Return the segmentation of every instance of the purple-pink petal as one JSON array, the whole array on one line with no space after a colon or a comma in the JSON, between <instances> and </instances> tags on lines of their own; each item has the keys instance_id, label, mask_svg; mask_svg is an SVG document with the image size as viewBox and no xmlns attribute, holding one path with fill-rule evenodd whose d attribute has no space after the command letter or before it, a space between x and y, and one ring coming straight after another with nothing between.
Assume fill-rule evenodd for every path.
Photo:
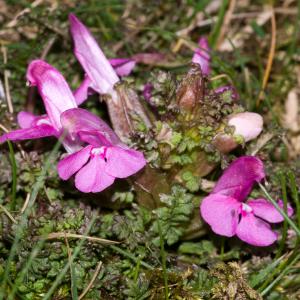
<instances>
[{"instance_id":1,"label":"purple-pink petal","mask_svg":"<svg viewBox=\"0 0 300 300\"><path fill-rule=\"evenodd\" d=\"M265 176L263 164L261 160L253 156L243 156L238 158L230 164L219 179L216 185L213 190L213 193L223 194L234 198L240 201L244 200L245 198L250 192L254 184L255 183L261 181Z\"/></svg>"},{"instance_id":2,"label":"purple-pink petal","mask_svg":"<svg viewBox=\"0 0 300 300\"><path fill-rule=\"evenodd\" d=\"M215 89L214 92L218 94L221 94L227 91L231 91L231 93L232 99L237 100L239 99L239 95L235 87L230 85L225 85L227 86L222 86Z\"/></svg>"},{"instance_id":3,"label":"purple-pink petal","mask_svg":"<svg viewBox=\"0 0 300 300\"><path fill-rule=\"evenodd\" d=\"M85 165L90 157L90 152L92 148L92 146L88 146L75 153L71 154L60 160L57 167L59 176L64 180L67 180Z\"/></svg>"},{"instance_id":4,"label":"purple-pink petal","mask_svg":"<svg viewBox=\"0 0 300 300\"><path fill-rule=\"evenodd\" d=\"M283 221L284 220L283 216L279 213L273 204L265 199L261 198L259 199L250 200L246 203L253 209L254 214L259 217L271 223L278 223ZM287 211L289 217L293 214L293 210L291 206L288 203ZM283 208L283 202L279 199L278 203L281 208Z\"/></svg>"},{"instance_id":5,"label":"purple-pink petal","mask_svg":"<svg viewBox=\"0 0 300 300\"><path fill-rule=\"evenodd\" d=\"M219 194L211 194L203 199L200 206L200 210L202 218L211 226L212 230L216 233L224 236L231 237L236 234L236 229L238 224L239 216L239 211L242 203L231 197Z\"/></svg>"},{"instance_id":6,"label":"purple-pink petal","mask_svg":"<svg viewBox=\"0 0 300 300\"><path fill-rule=\"evenodd\" d=\"M17 121L20 127L23 129L32 127L32 123L38 118L40 117L25 111L22 111L18 113L17 117Z\"/></svg>"},{"instance_id":7,"label":"purple-pink petal","mask_svg":"<svg viewBox=\"0 0 300 300\"><path fill-rule=\"evenodd\" d=\"M67 83L64 78L60 73L60 72L46 62L42 60L34 60L29 64L27 71L27 78L30 83L37 86L40 94L44 102L45 107L49 118L53 127L57 130L61 130L60 117L61 113L69 109L77 107L74 97Z\"/></svg>"},{"instance_id":8,"label":"purple-pink petal","mask_svg":"<svg viewBox=\"0 0 300 300\"><path fill-rule=\"evenodd\" d=\"M81 23L75 15L71 14L69 16L70 28L71 32L74 42L74 51L75 55L92 82L92 86L94 90L101 94L108 94L112 93L114 84L118 82L119 78L109 62L88 29Z\"/></svg>"},{"instance_id":9,"label":"purple-pink petal","mask_svg":"<svg viewBox=\"0 0 300 300\"><path fill-rule=\"evenodd\" d=\"M18 141L30 139L36 139L44 137L53 136L58 136L58 132L51 126L43 124L42 125L29 128L20 129L12 131L1 136L0 137L0 143L2 143L8 140L14 141Z\"/></svg>"},{"instance_id":10,"label":"purple-pink petal","mask_svg":"<svg viewBox=\"0 0 300 300\"><path fill-rule=\"evenodd\" d=\"M81 141L91 145L98 148L98 147L105 146L111 146L112 144L104 135L96 131L79 131L78 134L78 136Z\"/></svg>"},{"instance_id":11,"label":"purple-pink petal","mask_svg":"<svg viewBox=\"0 0 300 300\"><path fill-rule=\"evenodd\" d=\"M134 174L140 170L146 165L146 161L144 157L142 152L130 149L124 149L120 147L108 147L106 151L106 159L105 172L115 177L120 178L125 178Z\"/></svg>"},{"instance_id":12,"label":"purple-pink petal","mask_svg":"<svg viewBox=\"0 0 300 300\"><path fill-rule=\"evenodd\" d=\"M240 222L237 227L236 233L239 238L243 241L254 246L268 246L274 243L277 239L277 234L272 230L270 225L264 221L256 217L255 217L253 213L247 213L246 215L242 215Z\"/></svg>"},{"instance_id":13,"label":"purple-pink petal","mask_svg":"<svg viewBox=\"0 0 300 300\"><path fill-rule=\"evenodd\" d=\"M126 76L130 75L136 64L136 63L134 60L126 58L116 58L112 59L109 59L109 61L113 67L116 72L118 76Z\"/></svg>"},{"instance_id":14,"label":"purple-pink petal","mask_svg":"<svg viewBox=\"0 0 300 300\"><path fill-rule=\"evenodd\" d=\"M138 53L132 56L132 59L138 63L141 63L147 65L158 65L164 62L166 58L164 54L156 52L152 52L154 53Z\"/></svg>"},{"instance_id":15,"label":"purple-pink petal","mask_svg":"<svg viewBox=\"0 0 300 300\"><path fill-rule=\"evenodd\" d=\"M148 103L149 101L152 96L153 85L150 83L146 83L144 86L143 93L144 98Z\"/></svg>"},{"instance_id":16,"label":"purple-pink petal","mask_svg":"<svg viewBox=\"0 0 300 300\"><path fill-rule=\"evenodd\" d=\"M86 74L85 77L81 84L73 93L75 98L76 103L78 106L87 100L88 97L91 93L92 95L93 90L91 87L92 83L90 79Z\"/></svg>"},{"instance_id":17,"label":"purple-pink petal","mask_svg":"<svg viewBox=\"0 0 300 300\"><path fill-rule=\"evenodd\" d=\"M113 130L108 126L105 122L95 115L84 109L77 108L75 109L71 109L62 113L61 118L61 123L64 129L72 136L77 136L79 132L92 132L93 135L96 130L99 135L103 135L107 140L113 144L121 144L120 140ZM100 141L98 146L103 146Z\"/></svg>"},{"instance_id":18,"label":"purple-pink petal","mask_svg":"<svg viewBox=\"0 0 300 300\"><path fill-rule=\"evenodd\" d=\"M202 73L205 75L209 75L211 71L210 66L210 62L211 58L210 55L211 49L209 48L208 41L205 37L201 37L198 42L199 48L196 49L193 56L192 61L194 63L196 63L200 65Z\"/></svg>"},{"instance_id":19,"label":"purple-pink petal","mask_svg":"<svg viewBox=\"0 0 300 300\"><path fill-rule=\"evenodd\" d=\"M98 156L93 156L90 160L84 167L79 170L75 177L75 184L76 188L82 192L86 193L91 192L95 193L103 190L114 183L115 177L108 175L105 171L105 161Z\"/></svg>"}]
</instances>

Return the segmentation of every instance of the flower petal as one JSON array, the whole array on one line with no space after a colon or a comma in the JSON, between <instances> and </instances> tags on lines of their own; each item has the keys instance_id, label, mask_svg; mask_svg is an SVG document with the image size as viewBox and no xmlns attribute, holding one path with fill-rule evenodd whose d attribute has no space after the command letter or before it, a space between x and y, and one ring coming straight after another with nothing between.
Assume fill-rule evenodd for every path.
<instances>
[{"instance_id":1,"label":"flower petal","mask_svg":"<svg viewBox=\"0 0 300 300\"><path fill-rule=\"evenodd\" d=\"M105 167L105 163L103 159L97 156L93 156L90 160L75 176L75 184L76 188L82 192L86 193L91 192L95 193L103 190L114 183L115 177L111 176L104 172Z\"/></svg>"},{"instance_id":2,"label":"flower petal","mask_svg":"<svg viewBox=\"0 0 300 300\"><path fill-rule=\"evenodd\" d=\"M222 86L215 89L214 92L218 94L221 94L225 92L230 91L231 93L231 95L232 99L237 100L239 99L239 95L237 91L234 86L228 85L224 86Z\"/></svg>"},{"instance_id":3,"label":"flower petal","mask_svg":"<svg viewBox=\"0 0 300 300\"><path fill-rule=\"evenodd\" d=\"M28 128L32 127L32 123L38 118L40 117L25 111L22 111L18 113L17 117L17 121L19 125L22 129L27 128Z\"/></svg>"},{"instance_id":4,"label":"flower petal","mask_svg":"<svg viewBox=\"0 0 300 300\"><path fill-rule=\"evenodd\" d=\"M44 137L53 136L58 136L58 132L51 126L43 124L43 125L31 127L32 128L27 128L15 130L0 136L0 143L2 143L8 140L14 141L18 141L30 139L36 139Z\"/></svg>"},{"instance_id":5,"label":"flower petal","mask_svg":"<svg viewBox=\"0 0 300 300\"><path fill-rule=\"evenodd\" d=\"M93 83L93 89L102 94L111 93L113 89L114 84L120 80L109 62L98 45L96 41L87 28L79 21L75 15L71 14L69 16L69 20L71 27L71 33L74 41L75 47L74 51L75 55L79 61L85 71Z\"/></svg>"},{"instance_id":6,"label":"flower petal","mask_svg":"<svg viewBox=\"0 0 300 300\"><path fill-rule=\"evenodd\" d=\"M192 61L194 63L196 63L200 65L203 75L209 75L211 71L210 68L210 62L211 58L210 55L211 49L209 48L208 41L205 37L201 37L198 42L199 48L196 49L193 56Z\"/></svg>"},{"instance_id":7,"label":"flower petal","mask_svg":"<svg viewBox=\"0 0 300 300\"><path fill-rule=\"evenodd\" d=\"M67 83L64 78L60 73L60 72L46 62L42 60L35 60L30 63L27 72L27 78L32 85L36 85L43 100L49 118L53 127L57 130L61 130L60 117L61 113L69 109L77 107L74 97Z\"/></svg>"},{"instance_id":8,"label":"flower petal","mask_svg":"<svg viewBox=\"0 0 300 300\"><path fill-rule=\"evenodd\" d=\"M146 101L149 102L151 97L152 97L152 95L153 85L151 83L147 83L144 85L143 92L143 96Z\"/></svg>"},{"instance_id":9,"label":"flower petal","mask_svg":"<svg viewBox=\"0 0 300 300\"><path fill-rule=\"evenodd\" d=\"M97 131L98 135L103 135L107 140L113 144L120 144L120 140L114 132L105 122L95 115L84 109L77 108L75 109L71 109L65 112L61 116L61 122L64 129L71 135L76 135L80 132L86 131L87 132L93 132ZM100 141L98 146L102 146Z\"/></svg>"},{"instance_id":10,"label":"flower petal","mask_svg":"<svg viewBox=\"0 0 300 300\"><path fill-rule=\"evenodd\" d=\"M253 209L254 214L259 217L271 223L278 223L283 221L284 220L283 216L279 213L273 204L265 199L261 198L260 199L256 199L250 200L246 203ZM291 216L293 213L293 209L288 203L287 210L288 216ZM279 199L278 203L281 208L283 208L283 201Z\"/></svg>"},{"instance_id":11,"label":"flower petal","mask_svg":"<svg viewBox=\"0 0 300 300\"><path fill-rule=\"evenodd\" d=\"M88 96L91 94L92 94L93 89L91 88L92 82L88 76L86 74L85 77L81 84L73 93L76 101L76 103L78 106L87 100Z\"/></svg>"},{"instance_id":12,"label":"flower petal","mask_svg":"<svg viewBox=\"0 0 300 300\"><path fill-rule=\"evenodd\" d=\"M234 135L240 135L244 138L245 142L247 142L256 138L261 132L263 128L263 119L259 114L251 112L241 112L243 113L238 113L231 116L228 122L228 125L236 127L235 128Z\"/></svg>"},{"instance_id":13,"label":"flower petal","mask_svg":"<svg viewBox=\"0 0 300 300\"><path fill-rule=\"evenodd\" d=\"M67 180L86 164L90 156L90 152L92 148L92 146L88 146L75 153L71 154L60 160L57 167L59 176L64 180Z\"/></svg>"},{"instance_id":14,"label":"flower petal","mask_svg":"<svg viewBox=\"0 0 300 300\"><path fill-rule=\"evenodd\" d=\"M203 219L211 226L212 230L216 233L224 236L231 237L235 235L238 222L239 215L239 211L241 203L235 199L228 196L223 195L219 194L211 194L203 199L200 206L200 212Z\"/></svg>"},{"instance_id":15,"label":"flower petal","mask_svg":"<svg viewBox=\"0 0 300 300\"><path fill-rule=\"evenodd\" d=\"M152 52L154 53L138 53L132 56L132 59L138 63L141 63L147 65L159 65L166 61L166 58L164 54L156 52Z\"/></svg>"},{"instance_id":16,"label":"flower petal","mask_svg":"<svg viewBox=\"0 0 300 300\"><path fill-rule=\"evenodd\" d=\"M253 156L242 156L233 161L227 168L219 179L216 185L213 190L213 193L217 193L229 196L241 201L248 195L252 188L255 182L261 181L265 176L263 164L261 160Z\"/></svg>"},{"instance_id":17,"label":"flower petal","mask_svg":"<svg viewBox=\"0 0 300 300\"><path fill-rule=\"evenodd\" d=\"M108 147L106 153L106 157L107 161L105 167L105 171L112 176L119 178L125 178L134 174L140 170L145 166L146 162L142 152L130 149L124 149L120 147Z\"/></svg>"},{"instance_id":18,"label":"flower petal","mask_svg":"<svg viewBox=\"0 0 300 300\"><path fill-rule=\"evenodd\" d=\"M241 220L237 227L236 235L243 241L249 244L256 246L268 246L274 243L277 239L277 234L271 230L271 226L267 223L260 219L255 217L253 213L248 213L240 218Z\"/></svg>"},{"instance_id":19,"label":"flower petal","mask_svg":"<svg viewBox=\"0 0 300 300\"><path fill-rule=\"evenodd\" d=\"M115 58L113 59L109 59L109 61L113 67L116 72L118 76L127 76L131 73L134 68L136 64L136 63L134 60L126 58Z\"/></svg>"},{"instance_id":20,"label":"flower petal","mask_svg":"<svg viewBox=\"0 0 300 300\"><path fill-rule=\"evenodd\" d=\"M78 136L81 141L91 145L95 147L107 146L111 146L111 142L110 142L106 139L104 135L100 134L96 131L79 131L78 134Z\"/></svg>"}]
</instances>

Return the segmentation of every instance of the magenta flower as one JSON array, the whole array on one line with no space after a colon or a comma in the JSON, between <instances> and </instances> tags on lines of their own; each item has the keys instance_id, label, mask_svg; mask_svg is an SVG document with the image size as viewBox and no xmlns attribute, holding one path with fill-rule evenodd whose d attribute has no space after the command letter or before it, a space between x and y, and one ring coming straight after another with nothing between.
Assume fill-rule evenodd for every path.
<instances>
[{"instance_id":1,"label":"magenta flower","mask_svg":"<svg viewBox=\"0 0 300 300\"><path fill-rule=\"evenodd\" d=\"M138 151L131 149L124 145L110 127L103 121L99 118L85 110L77 108L66 111L62 114L61 121L64 127L72 137L79 139L88 144L80 150L69 155L60 161L58 165L58 172L60 177L65 181L75 174L75 185L77 189L83 192L100 192L112 184L116 178L125 178L134 174L144 167L146 162L142 153Z\"/></svg>"},{"instance_id":2,"label":"magenta flower","mask_svg":"<svg viewBox=\"0 0 300 300\"><path fill-rule=\"evenodd\" d=\"M130 58L115 58L109 59L110 64L112 65L114 69L118 76L122 76L121 77L130 75L137 63L141 63L147 65L158 65L164 61L165 60L165 56L163 54L159 53L139 53L134 55Z\"/></svg>"},{"instance_id":3,"label":"magenta flower","mask_svg":"<svg viewBox=\"0 0 300 300\"><path fill-rule=\"evenodd\" d=\"M66 149L70 154L59 162L58 167L58 172L61 178L65 180L69 178L76 173L75 184L78 189L83 192L99 192L112 184L116 178L125 178L135 173L145 166L146 162L142 153L131 149L121 143L119 138L109 126L99 118L91 114L86 110L77 108L74 97L67 83L62 75L54 68L42 60L37 60L32 62L29 66L27 74L27 78L30 83L37 86L44 103L47 114L40 116L36 116L30 113L24 112L20 112L18 116L18 122L21 129L7 133L0 137L0 143L10 139L11 141L39 138L49 136L54 136L58 138L64 135L63 144Z\"/></svg>"},{"instance_id":4,"label":"magenta flower","mask_svg":"<svg viewBox=\"0 0 300 300\"><path fill-rule=\"evenodd\" d=\"M144 85L143 92L143 96L146 101L149 102L152 96L153 85L151 83L147 83Z\"/></svg>"},{"instance_id":5,"label":"magenta flower","mask_svg":"<svg viewBox=\"0 0 300 300\"><path fill-rule=\"evenodd\" d=\"M231 95L234 100L238 100L239 98L239 93L238 95L237 91L234 86L226 85L228 86L222 86L215 89L214 92L218 94L221 94L227 91L231 91Z\"/></svg>"},{"instance_id":6,"label":"magenta flower","mask_svg":"<svg viewBox=\"0 0 300 300\"><path fill-rule=\"evenodd\" d=\"M108 60L89 31L78 19L75 15L71 14L69 16L71 34L74 41L74 52L76 57L82 66L86 73L86 78L83 83L76 92L77 95L88 95L88 88L92 89L98 93L103 94L109 94L114 98L115 93L113 88L116 83L119 82L119 78ZM80 104L86 100L82 97L77 97L77 104Z\"/></svg>"},{"instance_id":7,"label":"magenta flower","mask_svg":"<svg viewBox=\"0 0 300 300\"><path fill-rule=\"evenodd\" d=\"M204 37L200 37L199 41L198 42L199 48L196 49L193 56L192 61L194 63L196 63L200 65L203 75L209 75L211 71L210 64L211 57L210 54L211 50L208 44L208 40Z\"/></svg>"},{"instance_id":8,"label":"magenta flower","mask_svg":"<svg viewBox=\"0 0 300 300\"><path fill-rule=\"evenodd\" d=\"M109 59L110 64L112 65L114 69L118 76L122 76L121 77L130 75L136 64L136 61L132 59L128 58L111 58L113 59Z\"/></svg>"},{"instance_id":9,"label":"magenta flower","mask_svg":"<svg viewBox=\"0 0 300 300\"><path fill-rule=\"evenodd\" d=\"M15 130L5 134L0 137L0 144L7 140L18 141L20 140L35 139L43 137L54 136L58 138L62 133L62 126L60 121L60 117L63 112L69 109L77 107L74 97L67 83L62 75L52 66L41 60L35 60L30 63L27 72L27 79L30 84L37 87L44 103L47 115L37 116L27 112L20 112L18 115L18 122L21 129ZM78 149L78 143L67 138L63 142L63 143L67 151L71 152Z\"/></svg>"},{"instance_id":10,"label":"magenta flower","mask_svg":"<svg viewBox=\"0 0 300 300\"><path fill-rule=\"evenodd\" d=\"M78 105L82 103L87 99L88 95L92 90L100 94L109 94L114 99L115 95L114 86L120 80L118 76L127 76L130 74L137 63L152 64L156 64L162 62L165 58L164 54L156 53L141 53L133 55L131 58L113 58L108 60L90 32L85 26L74 14L70 14L69 17L71 34L74 42L74 52L76 57L82 66L86 73L85 79L78 89L75 92L76 101Z\"/></svg>"},{"instance_id":11,"label":"magenta flower","mask_svg":"<svg viewBox=\"0 0 300 300\"><path fill-rule=\"evenodd\" d=\"M211 194L203 199L200 206L200 212L202 217L211 227L214 232L220 235L230 237L237 235L242 241L255 246L269 246L277 240L277 234L271 228L270 223L278 223L283 221L283 217L270 202L263 198L247 200L247 203L243 202L251 191L254 184L261 181L265 176L264 169L262 161L255 157L251 156L244 156L235 160L224 172L218 181ZM288 205L288 215L291 216L294 210ZM283 202L279 200L279 205L283 208Z\"/></svg>"}]
</instances>

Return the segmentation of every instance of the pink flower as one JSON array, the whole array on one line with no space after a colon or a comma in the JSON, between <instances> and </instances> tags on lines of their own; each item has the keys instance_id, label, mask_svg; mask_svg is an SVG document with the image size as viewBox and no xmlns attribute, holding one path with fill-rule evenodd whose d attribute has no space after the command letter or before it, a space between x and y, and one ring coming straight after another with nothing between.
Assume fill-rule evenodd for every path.
<instances>
[{"instance_id":1,"label":"pink flower","mask_svg":"<svg viewBox=\"0 0 300 300\"><path fill-rule=\"evenodd\" d=\"M232 115L229 119L228 124L230 126L235 126L234 135L238 135L242 136L245 142L251 141L252 140L256 138L261 132L263 128L263 119L259 114L251 112L243 112Z\"/></svg>"},{"instance_id":2,"label":"pink flower","mask_svg":"<svg viewBox=\"0 0 300 300\"><path fill-rule=\"evenodd\" d=\"M143 92L143 96L146 101L149 102L152 96L153 85L151 83L147 83L144 85Z\"/></svg>"},{"instance_id":3,"label":"pink flower","mask_svg":"<svg viewBox=\"0 0 300 300\"><path fill-rule=\"evenodd\" d=\"M200 37L199 41L198 42L199 48L196 49L193 56L192 61L194 63L196 63L200 65L203 75L209 75L211 71L210 64L211 57L210 55L211 49L209 48L208 41L205 37Z\"/></svg>"},{"instance_id":4,"label":"pink flower","mask_svg":"<svg viewBox=\"0 0 300 300\"><path fill-rule=\"evenodd\" d=\"M69 19L71 27L70 28L71 32L74 42L74 51L75 55L85 71L88 79L84 83L80 88L86 90L88 86L95 91L101 94L108 94L113 95L114 93L113 87L118 81L119 83L119 78L108 60L98 45L96 41L87 28L77 19L75 15L69 14ZM78 105L86 99L78 99L77 103ZM84 94L83 92L80 94Z\"/></svg>"},{"instance_id":5,"label":"pink flower","mask_svg":"<svg viewBox=\"0 0 300 300\"><path fill-rule=\"evenodd\" d=\"M65 148L70 154L59 162L58 167L58 172L61 178L65 180L69 178L76 173L75 180L75 184L78 189L83 192L99 192L112 184L116 178L125 178L135 173L145 166L146 162L142 153L131 149L121 142L119 138L109 126L104 121L85 110L77 108L74 97L67 83L62 75L54 68L42 60L37 60L32 62L29 66L27 74L27 78L30 84L37 86L44 103L47 115L38 116L25 112L20 112L18 116L18 122L21 128L17 130L7 133L0 137L0 143L9 140L13 141L39 138L49 136L54 136L58 138L64 135L63 144Z\"/></svg>"},{"instance_id":6,"label":"pink flower","mask_svg":"<svg viewBox=\"0 0 300 300\"><path fill-rule=\"evenodd\" d=\"M277 240L277 234L271 228L270 223L278 223L283 221L283 217L270 202L263 198L255 199L251 199L245 203L243 201L251 191L254 184L261 181L265 176L264 169L262 161L255 157L251 156L244 156L235 160L224 172L218 181L211 194L203 199L200 206L200 212L202 217L211 227L214 232L220 235L231 237L236 235L243 241L255 246L269 246ZM294 210L288 205L288 215L291 216ZM279 199L278 204L283 208L283 203Z\"/></svg>"},{"instance_id":7,"label":"pink flower","mask_svg":"<svg viewBox=\"0 0 300 300\"><path fill-rule=\"evenodd\" d=\"M37 87L42 98L47 114L45 115L39 116L26 112L20 112L18 115L18 122L21 129L15 130L5 134L0 137L0 143L10 140L15 141L33 139L50 136L59 137L62 133L62 127L60 117L63 112L69 109L77 107L74 97L67 83L62 75L53 67L44 61L40 60L33 60L30 64L27 71L27 79L30 84ZM71 152L78 149L78 143L67 138L63 142L63 143L67 151Z\"/></svg>"},{"instance_id":8,"label":"pink flower","mask_svg":"<svg viewBox=\"0 0 300 300\"><path fill-rule=\"evenodd\" d=\"M58 165L58 172L60 177L65 181L75 174L75 185L77 189L83 192L100 192L112 184L116 178L125 178L134 174L144 167L146 162L142 153L138 151L129 148L121 142L117 136L109 126L103 121L94 115L85 110L77 108L69 110L63 113L61 121L64 127L74 139L75 137L88 144L80 150L74 153L69 155L60 161Z\"/></svg>"},{"instance_id":9,"label":"pink flower","mask_svg":"<svg viewBox=\"0 0 300 300\"><path fill-rule=\"evenodd\" d=\"M127 76L130 74L137 63L152 64L156 64L162 62L165 58L164 54L156 53L141 53L133 55L132 58L113 58L108 60L92 35L88 29L74 14L70 14L69 17L71 33L75 46L74 51L75 55L82 66L86 73L85 78L81 85L75 92L75 97L78 105L82 103L87 99L88 95L92 90L100 94L109 94L113 99L115 96L114 85L120 80L118 76Z\"/></svg>"},{"instance_id":10,"label":"pink flower","mask_svg":"<svg viewBox=\"0 0 300 300\"><path fill-rule=\"evenodd\" d=\"M114 69L118 76L122 76L121 77L130 75L136 64L136 61L132 59L128 58L111 58L113 59L109 59L110 64L112 65Z\"/></svg>"}]
</instances>

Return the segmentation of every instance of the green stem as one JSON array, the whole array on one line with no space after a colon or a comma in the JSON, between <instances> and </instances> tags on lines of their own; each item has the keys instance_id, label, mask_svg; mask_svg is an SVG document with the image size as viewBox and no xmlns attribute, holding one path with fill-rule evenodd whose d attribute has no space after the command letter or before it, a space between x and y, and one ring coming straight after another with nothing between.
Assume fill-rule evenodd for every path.
<instances>
[{"instance_id":1,"label":"green stem","mask_svg":"<svg viewBox=\"0 0 300 300\"><path fill-rule=\"evenodd\" d=\"M72 263L77 257L86 239L81 239L80 241L74 250L74 251L70 259L66 264L65 267L64 267L56 278L52 285L45 296L44 296L43 300L49 300L52 295L57 287L61 282L71 265ZM96 214L94 214L84 234L86 236L88 235L92 227L96 220Z\"/></svg>"},{"instance_id":2,"label":"green stem","mask_svg":"<svg viewBox=\"0 0 300 300\"><path fill-rule=\"evenodd\" d=\"M224 251L225 243L225 239L223 236L221 239L221 244L220 255L222 261L224 258Z\"/></svg>"},{"instance_id":3,"label":"green stem","mask_svg":"<svg viewBox=\"0 0 300 300\"><path fill-rule=\"evenodd\" d=\"M291 189L293 197L296 207L296 213L298 225L300 228L300 203L298 190L296 182L295 174L293 172L289 172L289 174L288 174L291 187Z\"/></svg>"},{"instance_id":4,"label":"green stem","mask_svg":"<svg viewBox=\"0 0 300 300\"><path fill-rule=\"evenodd\" d=\"M261 189L264 193L266 196L279 212L289 224L295 231L298 236L300 237L300 230L297 226L289 217L286 213L286 212L281 209L277 203L271 196L267 191L263 185L259 183L259 185Z\"/></svg>"},{"instance_id":5,"label":"green stem","mask_svg":"<svg viewBox=\"0 0 300 300\"><path fill-rule=\"evenodd\" d=\"M218 17L217 21L213 29L209 39L209 43L214 50L216 46L216 45L220 32L223 22L226 11L229 1L230 0L223 0L221 6L219 10Z\"/></svg>"},{"instance_id":6,"label":"green stem","mask_svg":"<svg viewBox=\"0 0 300 300\"><path fill-rule=\"evenodd\" d=\"M9 159L11 164L12 170L12 187L10 205L10 210L13 211L15 210L16 203L16 199L17 181L17 166L14 151L13 147L10 141L7 141L9 149Z\"/></svg>"},{"instance_id":7,"label":"green stem","mask_svg":"<svg viewBox=\"0 0 300 300\"><path fill-rule=\"evenodd\" d=\"M290 270L291 266L292 266L299 260L300 256L300 254L298 254L281 272L279 276L274 280L273 279L272 283L261 292L261 295L264 296L282 279Z\"/></svg>"},{"instance_id":8,"label":"green stem","mask_svg":"<svg viewBox=\"0 0 300 300\"><path fill-rule=\"evenodd\" d=\"M162 232L159 220L157 220L158 228L160 239L160 251L162 262L163 275L164 279L165 291L165 300L169 300L169 296L168 281L168 277L166 265L166 253L164 249L164 241Z\"/></svg>"},{"instance_id":9,"label":"green stem","mask_svg":"<svg viewBox=\"0 0 300 300\"><path fill-rule=\"evenodd\" d=\"M2 300L4 296L5 290L6 285L10 271L10 267L19 245L22 235L22 233L26 225L27 220L31 212L33 206L40 190L43 187L47 172L52 165L52 161L55 155L58 151L60 145L60 141L58 141L49 156L45 163L41 173L33 186L28 205L21 217L20 221L17 226L16 231L15 237L7 260L5 266L5 271L4 271L2 284L0 290L0 300Z\"/></svg>"},{"instance_id":10,"label":"green stem","mask_svg":"<svg viewBox=\"0 0 300 300\"><path fill-rule=\"evenodd\" d=\"M140 263L140 264L148 269L153 270L154 268L150 265L137 258L133 255L122 249L114 245L110 245L110 246L114 251L119 253L126 257L130 258L132 260L136 263Z\"/></svg>"},{"instance_id":11,"label":"green stem","mask_svg":"<svg viewBox=\"0 0 300 300\"><path fill-rule=\"evenodd\" d=\"M275 259L276 259L281 256L281 252L282 253L285 246L287 236L288 224L286 219L284 219L284 221L282 231L282 237L280 243L279 248L276 254ZM286 179L283 173L280 174L280 179L282 192L284 204L283 210L285 211L283 212L287 212L287 194L286 183Z\"/></svg>"}]
</instances>

